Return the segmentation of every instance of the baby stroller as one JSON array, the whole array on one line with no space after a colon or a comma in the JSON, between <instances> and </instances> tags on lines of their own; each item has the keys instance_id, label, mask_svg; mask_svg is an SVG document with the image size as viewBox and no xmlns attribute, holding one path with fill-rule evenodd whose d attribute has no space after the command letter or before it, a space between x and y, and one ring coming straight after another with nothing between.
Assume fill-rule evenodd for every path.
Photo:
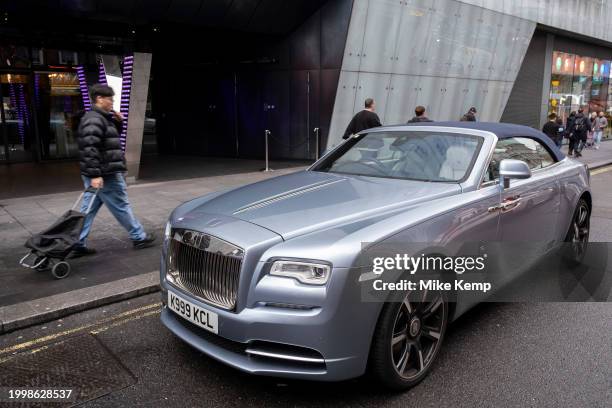
<instances>
[{"instance_id":1,"label":"baby stroller","mask_svg":"<svg viewBox=\"0 0 612 408\"><path fill-rule=\"evenodd\" d=\"M54 278L59 279L66 278L70 273L71 269L70 265L65 259L79 242L79 238L83 227L86 214L90 211L99 190L90 187L80 194L71 209L66 212L51 226L40 233L30 237L24 245L31 250L20 261L20 265L30 269L41 271L50 270ZM74 210L86 193L93 193L94 195L90 201L85 213Z\"/></svg>"}]
</instances>

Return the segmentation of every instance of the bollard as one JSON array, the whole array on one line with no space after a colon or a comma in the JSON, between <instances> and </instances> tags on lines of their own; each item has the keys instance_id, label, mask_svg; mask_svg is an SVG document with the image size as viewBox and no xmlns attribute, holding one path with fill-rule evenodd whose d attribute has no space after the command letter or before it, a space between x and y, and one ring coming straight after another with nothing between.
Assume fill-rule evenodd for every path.
<instances>
[{"instance_id":1,"label":"bollard","mask_svg":"<svg viewBox=\"0 0 612 408\"><path fill-rule=\"evenodd\" d=\"M268 138L271 133L267 128L264 132L265 136L265 167L266 168L261 171L268 172L272 171L274 170L269 167L269 155L268 142Z\"/></svg>"}]
</instances>

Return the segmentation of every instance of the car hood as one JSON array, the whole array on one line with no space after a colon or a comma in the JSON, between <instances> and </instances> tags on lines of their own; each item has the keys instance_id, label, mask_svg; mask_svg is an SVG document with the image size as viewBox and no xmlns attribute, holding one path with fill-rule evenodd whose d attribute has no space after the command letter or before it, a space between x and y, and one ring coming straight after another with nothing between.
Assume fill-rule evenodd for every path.
<instances>
[{"instance_id":1,"label":"car hood","mask_svg":"<svg viewBox=\"0 0 612 408\"><path fill-rule=\"evenodd\" d=\"M431 200L460 193L460 185L453 183L440 183L346 175L309 171L303 171L277 177L237 188L219 195L192 209L188 214L195 218L199 214L220 214L240 219L260 226L279 234L285 239L320 229L372 217L376 217Z\"/></svg>"}]
</instances>

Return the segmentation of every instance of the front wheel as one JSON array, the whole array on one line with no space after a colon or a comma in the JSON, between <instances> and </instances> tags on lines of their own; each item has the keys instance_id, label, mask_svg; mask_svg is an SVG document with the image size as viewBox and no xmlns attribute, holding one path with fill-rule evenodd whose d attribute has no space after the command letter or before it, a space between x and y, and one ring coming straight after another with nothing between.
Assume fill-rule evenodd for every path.
<instances>
[{"instance_id":1,"label":"front wheel","mask_svg":"<svg viewBox=\"0 0 612 408\"><path fill-rule=\"evenodd\" d=\"M370 354L369 368L370 372L379 383L388 388L398 390L403 390L414 386L426 376L441 347L448 323L449 315L448 303L442 293L424 291L423 293L411 292L407 293L402 302L387 303L383 308L375 331Z\"/></svg>"},{"instance_id":2,"label":"front wheel","mask_svg":"<svg viewBox=\"0 0 612 408\"><path fill-rule=\"evenodd\" d=\"M590 227L590 209L587 201L583 198L581 198L578 203L576 208L573 214L569 229L566 235L565 242L563 249L563 257L570 266L575 266L583 262L588 246Z\"/></svg>"}]
</instances>

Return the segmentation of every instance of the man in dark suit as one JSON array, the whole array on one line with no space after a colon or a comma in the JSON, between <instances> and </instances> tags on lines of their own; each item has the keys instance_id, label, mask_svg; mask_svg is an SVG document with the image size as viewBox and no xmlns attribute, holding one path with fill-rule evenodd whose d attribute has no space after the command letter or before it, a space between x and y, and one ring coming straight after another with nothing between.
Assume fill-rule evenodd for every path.
<instances>
[{"instance_id":1,"label":"man in dark suit","mask_svg":"<svg viewBox=\"0 0 612 408\"><path fill-rule=\"evenodd\" d=\"M381 126L380 120L378 116L375 112L375 101L371 98L367 98L365 101L365 109L356 114L352 119L349 124L343 136L343 139L348 139L351 135L356 134L363 130Z\"/></svg>"}]
</instances>

